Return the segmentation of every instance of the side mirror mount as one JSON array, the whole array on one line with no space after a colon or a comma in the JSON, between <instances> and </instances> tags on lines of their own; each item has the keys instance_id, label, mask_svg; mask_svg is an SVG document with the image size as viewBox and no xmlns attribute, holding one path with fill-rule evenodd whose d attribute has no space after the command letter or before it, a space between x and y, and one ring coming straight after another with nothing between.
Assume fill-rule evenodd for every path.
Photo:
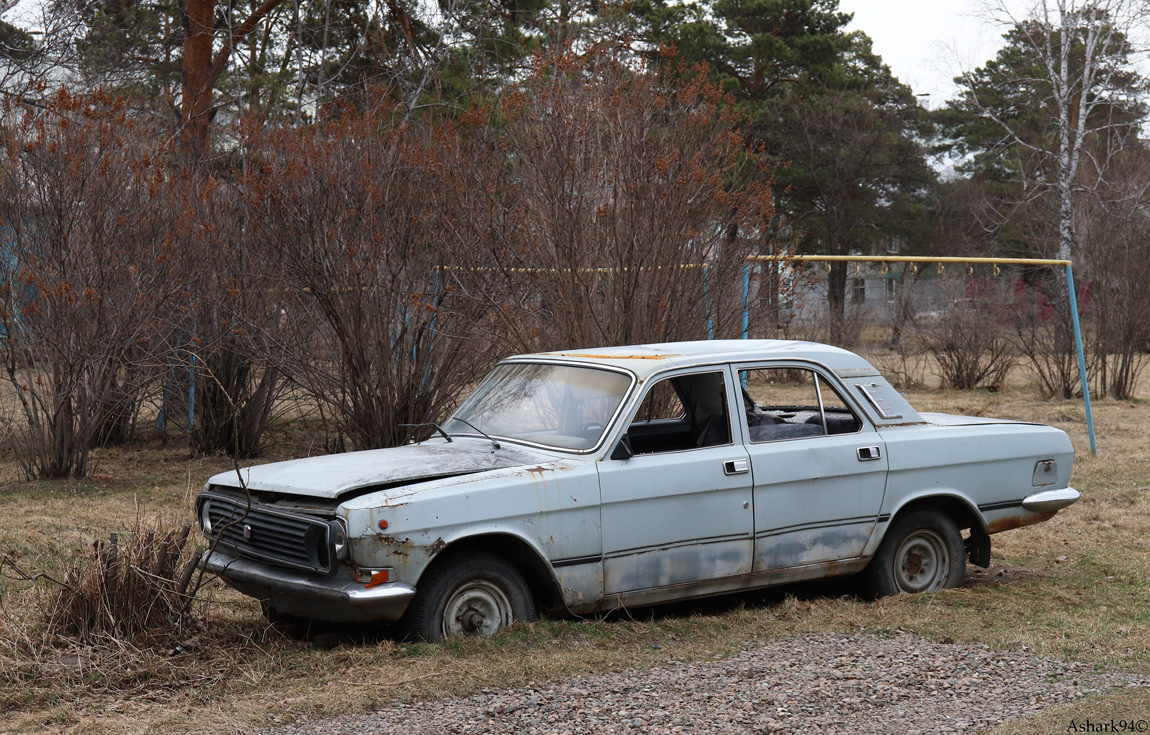
<instances>
[{"instance_id":1,"label":"side mirror mount","mask_svg":"<svg viewBox=\"0 0 1150 735\"><path fill-rule=\"evenodd\" d=\"M611 460L627 460L634 456L634 452L630 442L628 434L624 433L610 456Z\"/></svg>"}]
</instances>

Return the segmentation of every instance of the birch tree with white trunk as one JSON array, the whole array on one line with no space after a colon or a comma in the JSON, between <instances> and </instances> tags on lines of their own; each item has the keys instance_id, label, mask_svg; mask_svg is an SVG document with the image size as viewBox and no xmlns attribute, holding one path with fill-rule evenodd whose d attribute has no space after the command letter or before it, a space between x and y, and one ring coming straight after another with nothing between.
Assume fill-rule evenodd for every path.
<instances>
[{"instance_id":1,"label":"birch tree with white trunk","mask_svg":"<svg viewBox=\"0 0 1150 735\"><path fill-rule=\"evenodd\" d=\"M1127 117L1116 121L1112 110L1137 108L1139 103L1126 98L1140 79L1136 66L1142 57L1141 50L1132 42L1144 25L1150 6L1143 0L1037 0L1023 15L1013 12L1014 3L997 0L991 11L995 19L1012 30L1006 36L1031 58L1038 78L1002 79L1003 85L1012 84L1047 95L1048 99L1029 101L1048 108L1053 118L1045 135L1036 136L991 97L999 90L987 89L985 68L965 73L960 78L967 108L998 126L1002 134L1001 143L1049 160L1040 168L1049 178L1024 182L1029 192L1036 193L1053 187L1058 201L1058 259L1071 260L1077 251L1074 223L1074 200L1077 193L1097 190L1107 169L1107 160L1127 144L1130 132L1137 133ZM1103 142L1098 146L1088 145L1093 138Z\"/></svg>"}]
</instances>

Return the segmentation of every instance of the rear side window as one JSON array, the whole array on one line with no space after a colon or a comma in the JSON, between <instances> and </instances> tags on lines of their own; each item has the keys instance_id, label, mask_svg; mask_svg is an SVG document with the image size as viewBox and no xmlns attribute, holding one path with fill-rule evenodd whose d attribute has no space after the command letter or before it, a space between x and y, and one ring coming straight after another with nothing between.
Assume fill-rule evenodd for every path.
<instances>
[{"instance_id":1,"label":"rear side window","mask_svg":"<svg viewBox=\"0 0 1150 735\"><path fill-rule=\"evenodd\" d=\"M858 432L862 424L835 389L812 370L801 368L763 368L739 371L740 381L743 386L743 409L747 419L750 441L756 443L789 440Z\"/></svg>"}]
</instances>

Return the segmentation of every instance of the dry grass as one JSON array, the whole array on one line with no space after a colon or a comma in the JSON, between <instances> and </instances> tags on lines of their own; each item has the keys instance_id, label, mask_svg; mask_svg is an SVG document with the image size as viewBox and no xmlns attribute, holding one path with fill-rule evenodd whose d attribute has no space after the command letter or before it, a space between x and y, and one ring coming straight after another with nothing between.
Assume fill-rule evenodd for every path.
<instances>
[{"instance_id":1,"label":"dry grass","mask_svg":"<svg viewBox=\"0 0 1150 735\"><path fill-rule=\"evenodd\" d=\"M978 641L996 648L1026 648L1039 654L1102 663L1146 674L1150 664L1150 402L1097 402L1095 412L1101 456L1090 456L1081 403L1038 400L1036 391L1017 378L998 393L910 390L907 398L919 409L1021 418L1053 424L1069 432L1078 450L1073 484L1083 492L1084 500L1050 522L996 536L993 567L987 572L970 567L964 587L932 596L890 598L871 603L852 598L845 582L808 585L584 621L545 620L492 639L398 645L371 630L347 630L355 639L327 652L278 635L262 624L257 605L227 590L213 588L198 614L211 623L206 633L191 637L177 650L136 650L122 644L81 648L64 640L44 641L36 623L36 595L27 584L0 578L0 731L218 733L221 723L245 731L312 716L368 709L391 702L453 695L633 667L722 656L784 636L821 631L912 631L935 640ZM14 556L26 568L59 573L72 553L113 531L130 529L139 513L160 515L173 527L189 518L191 497L206 477L229 466L223 459L190 459L187 450L155 446L108 451L100 462L102 476L81 482L28 483L0 464L0 552ZM1093 699L1004 728L1001 732L1064 732L1071 712L1097 719L1116 708L1148 714L1144 691ZM282 447L280 453L307 452L306 443Z\"/></svg>"},{"instance_id":2,"label":"dry grass","mask_svg":"<svg viewBox=\"0 0 1150 735\"><path fill-rule=\"evenodd\" d=\"M1100 728L1101 724L1114 721L1114 728L1110 732L1120 733L1124 732L1131 733L1145 732L1150 723L1150 690L1122 688L1100 695L1093 696L997 727L990 735L1036 735L1041 734L1060 735L1065 733L1106 732ZM1089 729L1090 723L1094 724L1094 730ZM1121 722L1127 723L1124 727Z\"/></svg>"}]
</instances>

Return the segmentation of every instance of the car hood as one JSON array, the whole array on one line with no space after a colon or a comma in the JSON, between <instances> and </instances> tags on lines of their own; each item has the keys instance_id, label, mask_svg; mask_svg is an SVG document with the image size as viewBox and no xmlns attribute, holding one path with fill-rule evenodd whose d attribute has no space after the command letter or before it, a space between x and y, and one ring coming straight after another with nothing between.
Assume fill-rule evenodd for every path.
<instances>
[{"instance_id":1,"label":"car hood","mask_svg":"<svg viewBox=\"0 0 1150 735\"><path fill-rule=\"evenodd\" d=\"M208 481L210 485L240 488L245 486L251 490L333 499L354 491L380 489L429 480L553 461L559 455L505 443L495 451L489 441L457 438L453 442L431 441L398 447L320 456L265 464L217 474Z\"/></svg>"}]
</instances>

